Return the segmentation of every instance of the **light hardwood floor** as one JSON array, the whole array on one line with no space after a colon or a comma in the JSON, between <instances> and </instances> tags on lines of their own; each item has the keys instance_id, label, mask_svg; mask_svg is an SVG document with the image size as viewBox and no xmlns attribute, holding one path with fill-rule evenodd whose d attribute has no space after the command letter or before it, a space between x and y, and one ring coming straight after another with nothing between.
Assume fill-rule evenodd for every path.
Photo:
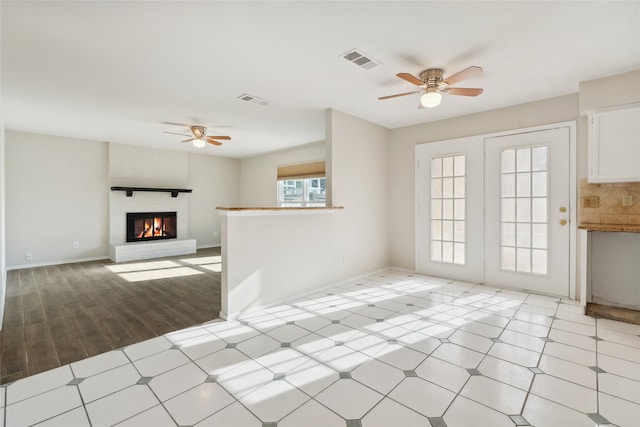
<instances>
[{"instance_id":1,"label":"light hardwood floor","mask_svg":"<svg viewBox=\"0 0 640 427\"><path fill-rule=\"evenodd\" d=\"M116 264L108 260L39 267L9 271L7 275L7 293L3 327L0 333L0 385L37 373L190 326L217 318L220 310L220 248L198 250L198 254Z\"/></svg>"}]
</instances>

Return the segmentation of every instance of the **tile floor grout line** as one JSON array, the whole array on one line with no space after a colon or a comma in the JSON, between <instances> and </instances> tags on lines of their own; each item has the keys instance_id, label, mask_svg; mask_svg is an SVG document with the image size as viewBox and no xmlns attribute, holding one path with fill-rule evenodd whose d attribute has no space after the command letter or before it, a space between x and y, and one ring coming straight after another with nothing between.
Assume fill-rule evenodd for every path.
<instances>
[{"instance_id":1,"label":"tile floor grout line","mask_svg":"<svg viewBox=\"0 0 640 427\"><path fill-rule=\"evenodd\" d=\"M306 394L312 399L316 401L322 405L325 406L324 404L316 399L316 396L320 395L323 391L329 388L333 385L337 383L341 379L336 379L335 381L325 387L325 388L318 392L313 396L308 395L305 391L298 388L294 385L290 383L288 384L290 384L297 389ZM302 352L301 354L303 354L308 357L312 360L316 361L315 362L325 366L330 369L334 371L336 370L330 365L322 361L317 359L312 355ZM353 380L365 387L366 387L379 394L382 395L382 398L380 401L384 400L385 397L389 397L390 398L388 395L391 391L385 395L383 395L381 393L367 385L357 380L352 378L352 380ZM330 350L332 348L328 348L317 354L319 355L326 352ZM384 363L394 368L398 369L397 367L382 361L379 362ZM375 357L364 354L366 356L370 359L372 359ZM405 380L401 380L394 388L394 389L400 384ZM298 409L301 406L305 404L309 401L307 401L295 409L294 410L294 411ZM313 314L318 317L322 317L324 316L312 313L310 314ZM297 339L301 339L309 335L311 334L309 334L299 338ZM308 362L304 362L299 365L298 366L298 367L304 365L302 364L306 363ZM352 349L354 351L360 353L358 350ZM350 371L352 371L358 368L356 367L355 367ZM409 333L413 331L407 330L408 334ZM425 360L429 357L428 354L426 358L425 356ZM264 367L269 370L271 370L265 366ZM363 364L361 364L357 366L361 366ZM323 337L329 339L331 338ZM414 409L408 408L412 410ZM362 418L365 416L363 415L364 416L360 418ZM327 318L325 317L324 317L325 319ZM240 350L239 350L239 351L243 352ZM260 362L258 361L257 361L258 363ZM404 405L403 405L403 406L407 407ZM356 314L358 313L353 313ZM250 339L252 338L247 338ZM285 379L286 381L286 376Z\"/></svg>"},{"instance_id":2,"label":"tile floor grout line","mask_svg":"<svg viewBox=\"0 0 640 427\"><path fill-rule=\"evenodd\" d=\"M464 389L474 375L469 375L469 376L464 383L456 393L456 397L448 404L446 409L443 412L440 418L444 419L444 417L453 404L459 396L463 396L463 397L482 405L487 407L497 412L497 410L474 400L468 397L461 394L462 390ZM483 360L487 357L489 352L495 343L496 342L492 342L492 344L483 357L478 363L475 369L481 365Z\"/></svg>"},{"instance_id":3,"label":"tile floor grout line","mask_svg":"<svg viewBox=\"0 0 640 427\"><path fill-rule=\"evenodd\" d=\"M75 385L78 394L82 403L83 411L85 415L90 427L93 425L87 409L87 406L85 402L84 397L81 392L78 384ZM72 371L72 375L73 375L75 379L75 376Z\"/></svg>"},{"instance_id":4,"label":"tile floor grout line","mask_svg":"<svg viewBox=\"0 0 640 427\"><path fill-rule=\"evenodd\" d=\"M600 413L600 373L596 372L596 410L599 415ZM598 353L599 342L600 341L596 340L595 345L596 352L595 361L596 361L595 366L598 367L599 365L599 351ZM599 333L599 329L598 327L599 321L596 317L595 322L595 332L593 336L598 337Z\"/></svg>"},{"instance_id":5,"label":"tile floor grout line","mask_svg":"<svg viewBox=\"0 0 640 427\"><path fill-rule=\"evenodd\" d=\"M332 409L327 407L316 399L315 396L317 396L340 380L336 380L330 384L320 391L316 393L312 396L306 392L301 389L290 383L289 384L296 389L308 397L303 403L299 405L281 419L281 420L285 418L292 413L299 409L306 404L311 400L313 400L324 407L335 413ZM382 396L382 397L376 404L369 408L367 412L360 418L362 418L372 410L378 405L386 398L396 401L388 395L407 379L406 378L402 379L399 383L386 394L377 391L356 379L352 378L355 382L374 391ZM487 337L462 329L463 325L447 324L448 320L439 321L434 324L445 326L450 329L448 336L451 336L459 331L463 331L469 334L477 336L480 338L487 338ZM318 352L314 352L313 356L311 353L308 354L296 348L295 350L306 357L310 360L313 360L317 363L323 365L327 367L333 371L337 371L328 364L332 361L323 362L316 358L321 354L325 352L330 351L332 347L330 347ZM393 329L397 328L405 332L401 335L398 335L397 338L408 334L421 333L416 331L416 330L405 327L405 323L398 324L392 323L387 321L389 328L387 329ZM442 302L438 303L445 308L439 312L443 313L450 312L458 310L459 306L456 304L455 299L448 302ZM365 356L367 361L371 360L376 360L391 367L397 369L401 369L396 366L391 363L392 362L387 362L377 359L376 358L375 354L371 355L363 353L359 350L350 347L350 350L356 353L360 353ZM533 351L525 347L519 347L519 346L507 343L515 348L521 348L531 352L537 353L537 361L536 366L540 365L542 356L544 355L544 350L546 346L546 342L543 341L542 349L538 351ZM412 349L425 356L422 360L417 366L418 367L421 365L431 357L435 359L444 360L432 355L441 346L441 343L429 353L425 353L420 350ZM345 343L350 340L354 340L359 333L364 332L362 328L357 326L351 326L344 324L351 330L356 331L354 335L345 340ZM455 395L455 396L448 405L444 413L449 410L455 399L461 396L461 392L464 388L470 379L469 377ZM379 331L373 331L369 332L369 335L374 336L381 339L385 338L388 342L390 337L384 334L384 329ZM462 318L462 317L470 315L472 313L476 313L483 309L480 307L475 307L475 308L465 313L458 312L458 314L454 314L454 316ZM318 331L311 331L298 325L297 326L308 331L309 333L298 338L296 340L302 339L311 335L312 334L317 335L323 338L331 340L335 342L335 340L316 333ZM269 335L253 326L250 326L250 328L258 333L258 334L252 337L247 338L237 342L240 343L245 342L254 338L260 335ZM483 354L482 359L478 362L478 366L484 361L493 347L496 342L492 342L489 348L485 351L479 353ZM257 416L246 407L237 399L235 395L231 393L227 390L220 384L219 384L223 389L232 396L234 400L238 402L250 413L254 416ZM525 407L529 396L533 385L533 379L529 386L529 390L526 394L523 404L523 408ZM451 342L451 344L463 348L467 349L471 351L479 351L465 346L464 343L458 344ZM472 399L466 398L499 413L501 412L494 408L488 405L483 404ZM550 335L552 330L554 330L553 326L555 318L547 328L547 338ZM568 408L575 412L585 415L584 413L575 409L560 403L556 402L554 403ZM400 310L404 310L401 308L394 310L390 310L387 308L380 307L393 312L393 314L405 314ZM190 361L180 366L184 366L190 364L196 364L194 360L189 357L185 353L185 357ZM253 358L249 357L249 359L255 361L264 368L272 372L272 368L268 368L257 360ZM511 320L508 320L505 326L501 327L501 331L500 335L505 332L508 325L510 324ZM347 312L352 313L344 318L346 318L359 313L355 313L348 309L339 309ZM538 338L538 337L517 331L512 331L528 336L532 338ZM366 361L361 363L350 369L352 371L363 365ZM287 316L280 317L276 315L271 317L277 317L281 320L286 322ZM180 367L174 367L158 375L158 376L171 371ZM434 384L440 387L443 387L437 384L433 383L427 379L419 377L424 381ZM414 412L417 412L409 407L399 402L396 402ZM499 360L503 360L509 363L514 363L509 360L505 359L497 358ZM556 303L556 313L557 315L560 306ZM556 377L563 381L574 384L573 382ZM511 385L498 380L494 380L500 383L511 386ZM542 397L539 398L552 402L555 401ZM299 365L295 365L298 367L303 365L307 361L303 361ZM237 349L240 353L247 355L241 349ZM281 325L274 328L274 330L285 325ZM597 350L598 346L596 346L596 358L598 355ZM128 359L131 364L135 364L129 358ZM217 337L224 342L226 342L223 338ZM218 336L211 331L208 331L215 336ZM178 350L183 354L181 349L178 346ZM526 322L534 325L536 323L531 322ZM319 317L324 317L321 315L315 314ZM594 391L598 394L600 392L597 390ZM221 407L216 413L223 409ZM159 399L156 394L156 398L159 402ZM451 305L457 305L455 307L451 307ZM518 308L514 314L520 310ZM391 318L391 316L386 318L387 320ZM490 325L488 326L498 327L494 325ZM425 335L425 337L429 337L431 335ZM513 415L511 414L506 414L502 413L504 415ZM568 363L572 363L574 362L566 361ZM379 350L377 354L383 350ZM261 387L269 383L269 382L261 386ZM168 340L172 343L174 341ZM260 419L259 416L255 418ZM548 356L554 358L554 356ZM564 360L563 358L558 360ZM596 359L596 365L598 360ZM456 364L455 366L461 366ZM230 403L228 406L234 403ZM331 320L329 318L324 318L327 319ZM522 409L520 412L523 413ZM216 351L221 351L222 349ZM520 366L522 365L514 364ZM577 364L579 366L583 365ZM168 412L166 408L164 409ZM209 354L216 353L214 352ZM324 328L320 328L319 330ZM139 360L143 360L143 358ZM214 414L208 415L210 416ZM571 333L570 331L567 332ZM339 414L336 415L340 416ZM534 377L535 380L535 374ZM599 405L598 408L599 411Z\"/></svg>"}]
</instances>

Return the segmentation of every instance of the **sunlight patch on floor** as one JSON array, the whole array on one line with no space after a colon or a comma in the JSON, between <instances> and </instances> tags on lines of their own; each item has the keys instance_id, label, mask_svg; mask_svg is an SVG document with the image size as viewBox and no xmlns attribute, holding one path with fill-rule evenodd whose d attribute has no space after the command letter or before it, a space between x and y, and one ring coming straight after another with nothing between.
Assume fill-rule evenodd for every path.
<instances>
[{"instance_id":1,"label":"sunlight patch on floor","mask_svg":"<svg viewBox=\"0 0 640 427\"><path fill-rule=\"evenodd\" d=\"M200 268L203 268L209 270L213 272L222 272L222 267L221 263L216 263L218 264L199 265Z\"/></svg>"},{"instance_id":2,"label":"sunlight patch on floor","mask_svg":"<svg viewBox=\"0 0 640 427\"><path fill-rule=\"evenodd\" d=\"M175 267L179 267L181 265L173 261L146 261L148 262L143 262L120 264L109 265L105 266L109 271L116 273L121 273L143 271L150 270L163 269Z\"/></svg>"},{"instance_id":3,"label":"sunlight patch on floor","mask_svg":"<svg viewBox=\"0 0 640 427\"><path fill-rule=\"evenodd\" d=\"M221 256L210 256L206 257L198 257L181 259L180 261L188 264L195 265L199 265L217 263L221 263Z\"/></svg>"},{"instance_id":4,"label":"sunlight patch on floor","mask_svg":"<svg viewBox=\"0 0 640 427\"><path fill-rule=\"evenodd\" d=\"M172 268L156 270L141 271L125 273L121 273L118 275L129 282L136 282L148 280L154 280L168 278L184 277L189 276L203 274L203 272L187 267L180 267L176 268Z\"/></svg>"}]
</instances>

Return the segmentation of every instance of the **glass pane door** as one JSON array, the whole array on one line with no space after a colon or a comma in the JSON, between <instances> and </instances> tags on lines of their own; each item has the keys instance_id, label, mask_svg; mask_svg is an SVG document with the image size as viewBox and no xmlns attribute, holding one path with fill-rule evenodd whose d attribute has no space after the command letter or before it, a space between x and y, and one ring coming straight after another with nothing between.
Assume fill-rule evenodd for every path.
<instances>
[{"instance_id":1,"label":"glass pane door","mask_svg":"<svg viewBox=\"0 0 640 427\"><path fill-rule=\"evenodd\" d=\"M537 292L569 296L569 201L570 197L569 164L569 127L485 139L485 207L486 211L485 226L485 283L496 286L521 288Z\"/></svg>"},{"instance_id":2,"label":"glass pane door","mask_svg":"<svg viewBox=\"0 0 640 427\"><path fill-rule=\"evenodd\" d=\"M436 156L431 159L431 250L431 260L435 261L465 265L465 170L466 154L452 156Z\"/></svg>"},{"instance_id":3,"label":"glass pane door","mask_svg":"<svg viewBox=\"0 0 640 427\"><path fill-rule=\"evenodd\" d=\"M546 275L548 270L548 238L547 234L548 226L548 208L547 165L548 145L520 148L505 148L501 150L501 266L502 270Z\"/></svg>"},{"instance_id":4,"label":"glass pane door","mask_svg":"<svg viewBox=\"0 0 640 427\"><path fill-rule=\"evenodd\" d=\"M483 278L483 219L481 212L483 201L483 140L480 136L426 144L416 146L417 165L416 174L417 183L416 192L418 207L416 226L416 267L418 271L433 275L480 283Z\"/></svg>"}]
</instances>

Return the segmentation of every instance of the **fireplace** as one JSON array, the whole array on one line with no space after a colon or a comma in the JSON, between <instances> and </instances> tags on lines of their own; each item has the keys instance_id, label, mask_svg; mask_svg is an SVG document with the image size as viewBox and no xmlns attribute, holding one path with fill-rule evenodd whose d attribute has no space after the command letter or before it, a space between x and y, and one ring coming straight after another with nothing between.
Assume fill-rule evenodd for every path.
<instances>
[{"instance_id":1,"label":"fireplace","mask_svg":"<svg viewBox=\"0 0 640 427\"><path fill-rule=\"evenodd\" d=\"M127 213L127 242L133 242L177 238L177 217L176 212L146 212L144 213Z\"/></svg>"}]
</instances>

